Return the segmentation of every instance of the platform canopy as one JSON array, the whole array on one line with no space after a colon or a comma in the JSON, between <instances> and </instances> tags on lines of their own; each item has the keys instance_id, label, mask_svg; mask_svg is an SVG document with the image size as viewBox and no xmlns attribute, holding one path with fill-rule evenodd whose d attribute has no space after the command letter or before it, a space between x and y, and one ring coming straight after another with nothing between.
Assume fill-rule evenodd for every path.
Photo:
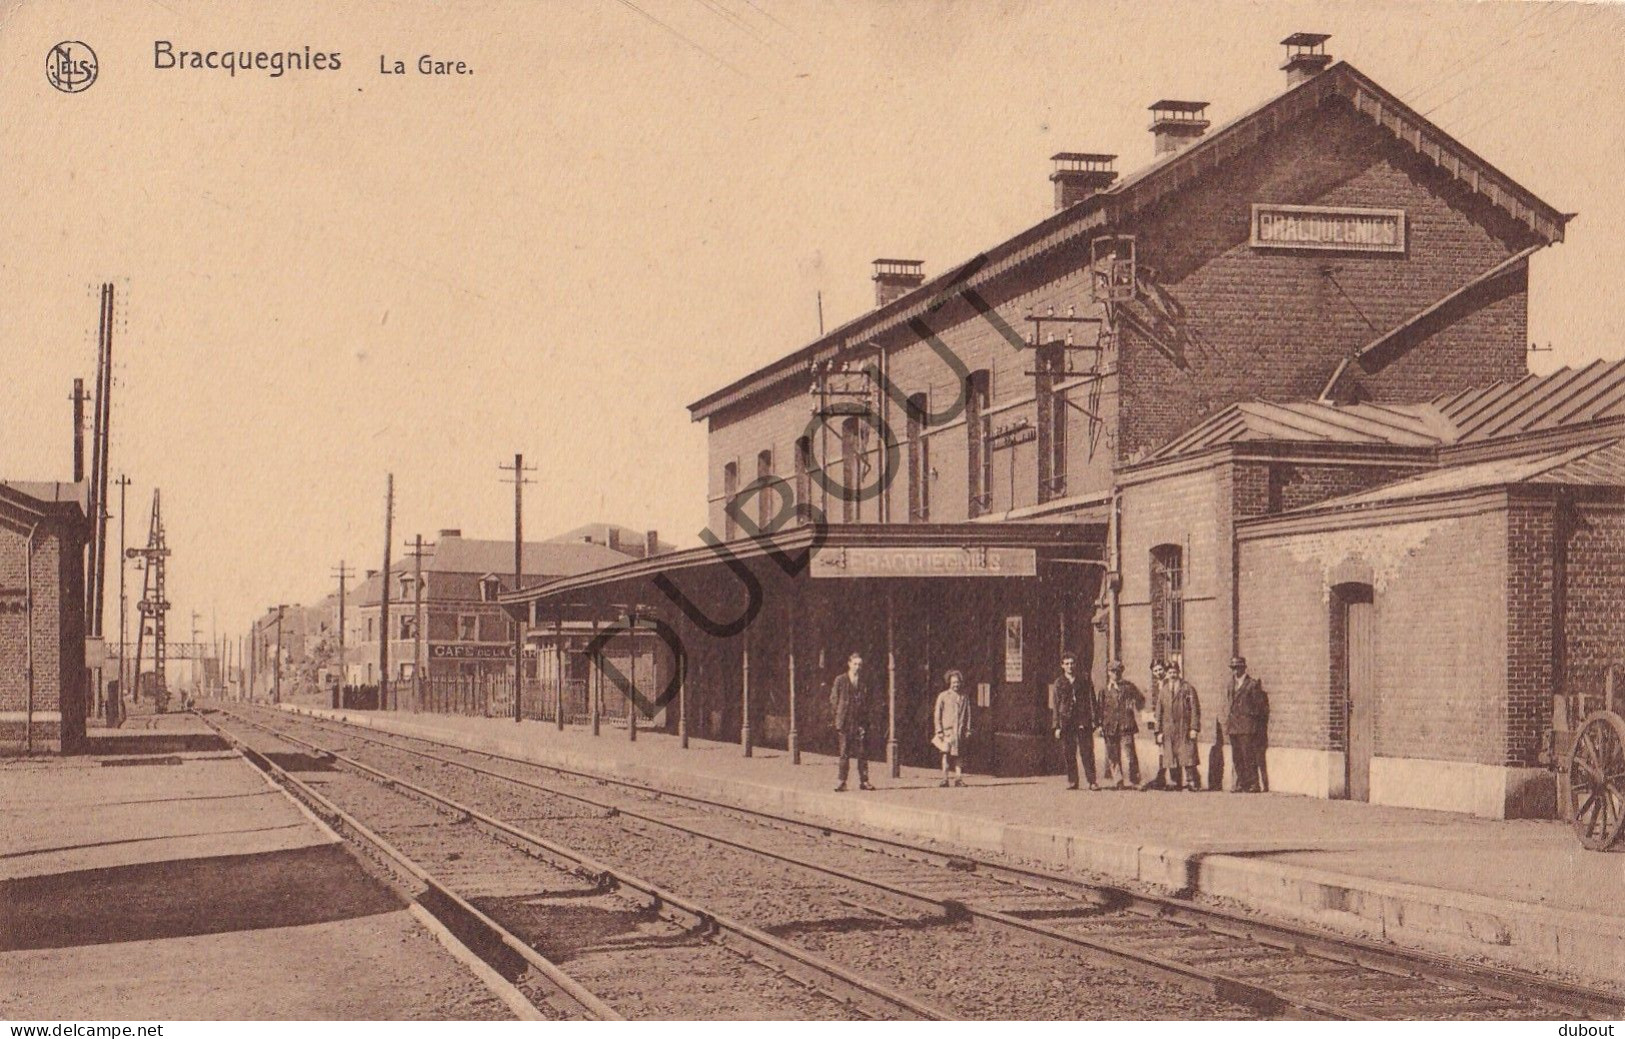
<instances>
[{"instance_id":1,"label":"platform canopy","mask_svg":"<svg viewBox=\"0 0 1625 1039\"><path fill-rule=\"evenodd\" d=\"M747 582L782 592L791 582L814 582L825 588L881 581L1003 581L1039 578L1104 567L1105 523L840 524L821 526L806 524L768 535L746 537L636 560L500 595L498 601L516 621L602 618L609 612L668 612L682 595L744 598Z\"/></svg>"}]
</instances>

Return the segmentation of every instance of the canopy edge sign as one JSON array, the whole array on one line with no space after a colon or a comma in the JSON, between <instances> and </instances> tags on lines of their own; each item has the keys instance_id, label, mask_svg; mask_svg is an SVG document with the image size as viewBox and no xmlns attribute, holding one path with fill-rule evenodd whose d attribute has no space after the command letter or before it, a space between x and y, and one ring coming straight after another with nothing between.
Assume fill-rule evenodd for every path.
<instances>
[{"instance_id":1,"label":"canopy edge sign","mask_svg":"<svg viewBox=\"0 0 1625 1039\"><path fill-rule=\"evenodd\" d=\"M850 547L820 550L812 558L810 572L813 578L864 578L885 577L908 578L951 577L1034 577L1037 573L1036 550L1031 548L928 546L905 548Z\"/></svg>"}]
</instances>

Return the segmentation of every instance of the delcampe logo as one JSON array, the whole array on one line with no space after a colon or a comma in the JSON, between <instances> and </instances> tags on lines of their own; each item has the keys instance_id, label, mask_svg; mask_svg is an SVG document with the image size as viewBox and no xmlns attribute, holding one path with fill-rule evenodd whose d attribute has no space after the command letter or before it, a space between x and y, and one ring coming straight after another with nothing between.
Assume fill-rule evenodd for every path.
<instances>
[{"instance_id":1,"label":"delcampe logo","mask_svg":"<svg viewBox=\"0 0 1625 1039\"><path fill-rule=\"evenodd\" d=\"M48 53L46 71L48 82L57 90L68 93L76 93L87 89L95 82L98 72L98 62L94 51L86 44L80 41L64 41L53 46Z\"/></svg>"}]
</instances>

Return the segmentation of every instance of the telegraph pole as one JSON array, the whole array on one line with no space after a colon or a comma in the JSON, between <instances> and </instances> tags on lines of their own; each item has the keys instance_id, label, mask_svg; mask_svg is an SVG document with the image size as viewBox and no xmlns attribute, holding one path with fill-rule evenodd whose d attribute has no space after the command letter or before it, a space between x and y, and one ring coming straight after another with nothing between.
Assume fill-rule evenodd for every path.
<instances>
[{"instance_id":1,"label":"telegraph pole","mask_svg":"<svg viewBox=\"0 0 1625 1039\"><path fill-rule=\"evenodd\" d=\"M192 657L189 663L189 672L194 698L198 695L200 687L198 670L204 666L202 657ZM191 640L194 653L198 652L200 633L199 621L201 617L200 612L194 609L191 612Z\"/></svg>"},{"instance_id":2,"label":"telegraph pole","mask_svg":"<svg viewBox=\"0 0 1625 1039\"><path fill-rule=\"evenodd\" d=\"M116 714L122 714L122 699L127 688L126 663L127 600L126 579L127 557L126 534L126 511L127 489L131 481L126 473L117 482L120 492L120 533L119 602L120 606L119 623L119 681L118 685L120 701L116 710L109 704L107 720L113 722Z\"/></svg>"},{"instance_id":3,"label":"telegraph pole","mask_svg":"<svg viewBox=\"0 0 1625 1039\"><path fill-rule=\"evenodd\" d=\"M522 489L525 484L533 482L525 477L524 473L535 471L535 466L525 467L522 453L515 453L513 466L499 464L499 470L513 473L511 480L515 488L514 591L522 589L523 573L523 508ZM521 699L524 622L515 620L513 707L515 723L520 722L522 715ZM562 686L558 697L557 728L563 729ZM562 639L555 652L563 653Z\"/></svg>"},{"instance_id":4,"label":"telegraph pole","mask_svg":"<svg viewBox=\"0 0 1625 1039\"><path fill-rule=\"evenodd\" d=\"M422 710L422 682L423 608L422 593L423 587L422 560L426 550L433 550L435 543L425 543L420 533L406 546L414 560L413 678L413 697L412 710Z\"/></svg>"},{"instance_id":5,"label":"telegraph pole","mask_svg":"<svg viewBox=\"0 0 1625 1039\"><path fill-rule=\"evenodd\" d=\"M389 634L392 535L394 503L393 486L393 473L387 474L386 509L383 567L381 574L379 647L379 709L386 709L393 706L385 700L385 691L390 689L389 670Z\"/></svg>"},{"instance_id":6,"label":"telegraph pole","mask_svg":"<svg viewBox=\"0 0 1625 1039\"><path fill-rule=\"evenodd\" d=\"M346 566L342 558L334 573L339 583L338 642L338 655L339 677L334 693L333 708L338 709L343 707L343 692L346 676L345 640L346 636L346 579L354 576L354 569Z\"/></svg>"}]
</instances>

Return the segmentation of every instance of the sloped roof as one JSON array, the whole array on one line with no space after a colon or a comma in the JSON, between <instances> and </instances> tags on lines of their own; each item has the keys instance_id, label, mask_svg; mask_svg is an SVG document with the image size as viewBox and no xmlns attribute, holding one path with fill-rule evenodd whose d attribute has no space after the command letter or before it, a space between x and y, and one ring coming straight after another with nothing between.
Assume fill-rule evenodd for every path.
<instances>
[{"instance_id":1,"label":"sloped roof","mask_svg":"<svg viewBox=\"0 0 1625 1039\"><path fill-rule=\"evenodd\" d=\"M1458 429L1457 443L1466 443L1625 416L1625 359L1608 362L1599 359L1579 368L1563 368L1544 376L1529 375L1517 381L1502 382L1437 398L1432 402Z\"/></svg>"},{"instance_id":2,"label":"sloped roof","mask_svg":"<svg viewBox=\"0 0 1625 1039\"><path fill-rule=\"evenodd\" d=\"M1517 484L1625 487L1625 440L1610 440L1561 450L1539 452L1488 461L1449 466L1371 490L1328 500L1295 511L1303 512L1348 509L1400 501L1451 495Z\"/></svg>"},{"instance_id":3,"label":"sloped roof","mask_svg":"<svg viewBox=\"0 0 1625 1039\"><path fill-rule=\"evenodd\" d=\"M69 503L78 505L81 511L88 513L87 499L89 488L88 482L38 481L4 480L0 484L43 503Z\"/></svg>"},{"instance_id":4,"label":"sloped roof","mask_svg":"<svg viewBox=\"0 0 1625 1039\"><path fill-rule=\"evenodd\" d=\"M629 556L594 543L550 541L524 543L521 566L525 575L551 579L624 563ZM424 570L432 572L512 575L515 548L512 541L447 537L438 541L430 557L425 559Z\"/></svg>"},{"instance_id":5,"label":"sloped roof","mask_svg":"<svg viewBox=\"0 0 1625 1039\"><path fill-rule=\"evenodd\" d=\"M1454 439L1454 426L1436 404L1380 404L1362 403L1347 405L1318 401L1279 403L1257 400L1234 403L1157 450L1149 458L1160 459L1191 453L1223 444L1251 441L1276 441L1351 444L1381 444L1410 447L1435 447Z\"/></svg>"},{"instance_id":6,"label":"sloped roof","mask_svg":"<svg viewBox=\"0 0 1625 1039\"><path fill-rule=\"evenodd\" d=\"M729 405L808 370L810 365L936 311L941 299L963 289L979 287L1048 252L1091 236L1106 227L1124 225L1135 213L1169 195L1202 174L1261 142L1279 127L1316 110L1336 96L1391 136L1397 146L1411 151L1472 192L1526 225L1539 240L1561 242L1568 216L1537 197L1352 66L1341 61L1252 110L1220 126L1182 150L1163 157L1075 205L1059 211L892 301L842 324L806 346L748 374L689 405L693 420L705 419Z\"/></svg>"},{"instance_id":7,"label":"sloped roof","mask_svg":"<svg viewBox=\"0 0 1625 1039\"><path fill-rule=\"evenodd\" d=\"M620 551L627 555L644 558L646 543L646 532L615 524L596 522L582 525L548 540L555 542L584 542L588 541L607 546L609 531L614 530L623 547ZM675 551L675 546L661 538L657 547L660 554Z\"/></svg>"}]
</instances>

